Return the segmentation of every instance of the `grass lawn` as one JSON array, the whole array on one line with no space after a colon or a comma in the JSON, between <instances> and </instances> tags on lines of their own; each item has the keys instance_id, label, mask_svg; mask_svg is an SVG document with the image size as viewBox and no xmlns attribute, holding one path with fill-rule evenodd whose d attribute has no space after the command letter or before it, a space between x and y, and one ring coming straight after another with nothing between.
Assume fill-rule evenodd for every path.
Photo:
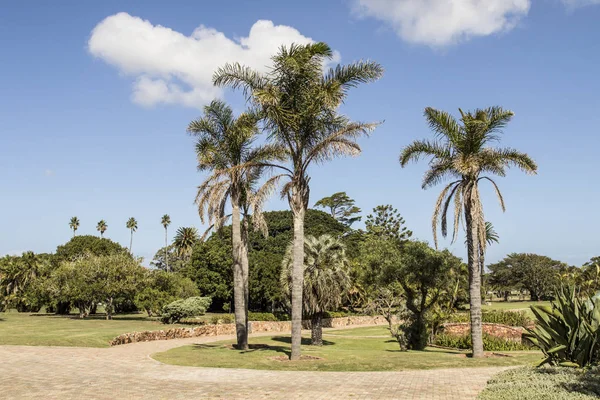
<instances>
[{"instance_id":1,"label":"grass lawn","mask_svg":"<svg viewBox=\"0 0 600 400\"><path fill-rule=\"evenodd\" d=\"M321 358L291 362L286 360L289 354L290 337L283 335L250 339L251 350L241 352L232 348L233 341L227 341L181 347L151 356L162 363L188 366L257 369L272 370L337 371L388 371L414 369L496 366L529 365L540 361L542 354L535 351L517 352L509 352L510 357L493 357L474 360L466 357L466 353L458 351L451 351L432 348L422 351L399 352L397 343L388 336L380 338L365 338L364 336L386 335L385 328L380 326L339 331L331 330L324 332L324 347L314 347L309 345L310 341L309 337L303 338L302 354Z\"/></svg>"},{"instance_id":2,"label":"grass lawn","mask_svg":"<svg viewBox=\"0 0 600 400\"><path fill-rule=\"evenodd\" d=\"M499 301L497 302L492 302L489 306L485 304L482 306L484 310L529 310L531 305L546 305L550 306L552 302L548 301L540 301L536 302L530 301L511 301L507 302Z\"/></svg>"},{"instance_id":3,"label":"grass lawn","mask_svg":"<svg viewBox=\"0 0 600 400\"><path fill-rule=\"evenodd\" d=\"M103 315L93 316L80 320L77 315L59 316L52 314L41 314L19 313L15 311L0 313L0 345L33 345L56 346L101 347L109 347L109 341L120 334L137 331L166 329L181 325L165 325L154 319L147 318L145 313L115 315L113 320L109 321L105 320Z\"/></svg>"},{"instance_id":4,"label":"grass lawn","mask_svg":"<svg viewBox=\"0 0 600 400\"><path fill-rule=\"evenodd\" d=\"M507 371L497 375L490 380L485 390L477 397L482 400L588 400L600 398L600 372L597 368L589 371L569 368L521 368Z\"/></svg>"}]
</instances>

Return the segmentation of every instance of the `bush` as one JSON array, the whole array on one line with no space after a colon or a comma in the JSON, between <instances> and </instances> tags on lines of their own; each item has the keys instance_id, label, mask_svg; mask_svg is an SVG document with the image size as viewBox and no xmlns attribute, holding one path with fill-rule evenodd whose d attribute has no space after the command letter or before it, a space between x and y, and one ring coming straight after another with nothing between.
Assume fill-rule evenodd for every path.
<instances>
[{"instance_id":1,"label":"bush","mask_svg":"<svg viewBox=\"0 0 600 400\"><path fill-rule=\"evenodd\" d=\"M525 312L521 311L520 312L512 311L490 311L482 313L482 323L493 323L505 325L522 327L531 325L532 321ZM446 322L455 323L470 323L470 317L469 313L454 313L449 316Z\"/></svg>"},{"instance_id":2,"label":"bush","mask_svg":"<svg viewBox=\"0 0 600 400\"><path fill-rule=\"evenodd\" d=\"M248 315L248 320L251 321L278 321L278 319L273 313L263 312L249 312Z\"/></svg>"},{"instance_id":3,"label":"bush","mask_svg":"<svg viewBox=\"0 0 600 400\"><path fill-rule=\"evenodd\" d=\"M516 399L539 400L587 400L597 399L600 395L600 372L597 368L590 370L584 370L569 368L527 368L512 369L501 373L489 380L486 389L479 395L478 400L511 400Z\"/></svg>"},{"instance_id":4,"label":"bush","mask_svg":"<svg viewBox=\"0 0 600 400\"><path fill-rule=\"evenodd\" d=\"M177 300L163 307L161 318L161 321L166 324L171 324L179 322L182 319L204 315L212 300L208 297L191 297L184 300Z\"/></svg>"},{"instance_id":5,"label":"bush","mask_svg":"<svg viewBox=\"0 0 600 400\"><path fill-rule=\"evenodd\" d=\"M532 350L530 345L485 334L483 336L483 342L484 350L489 351L509 351ZM471 335L460 336L444 334L435 335L434 344L438 346L460 349L472 349Z\"/></svg>"},{"instance_id":6,"label":"bush","mask_svg":"<svg viewBox=\"0 0 600 400\"><path fill-rule=\"evenodd\" d=\"M210 323L214 325L221 324L227 324L234 323L236 317L232 314L221 314L219 315L215 315L210 318Z\"/></svg>"}]
</instances>

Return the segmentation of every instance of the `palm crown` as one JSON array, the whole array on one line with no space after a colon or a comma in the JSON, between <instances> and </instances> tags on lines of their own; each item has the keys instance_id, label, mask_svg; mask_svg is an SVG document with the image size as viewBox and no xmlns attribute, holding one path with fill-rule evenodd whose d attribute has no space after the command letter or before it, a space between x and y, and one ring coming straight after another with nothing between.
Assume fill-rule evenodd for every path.
<instances>
[{"instance_id":1,"label":"palm crown","mask_svg":"<svg viewBox=\"0 0 600 400\"><path fill-rule=\"evenodd\" d=\"M126 223L126 227L132 232L134 232L136 231L138 227L137 222L135 218L131 217L131 219L130 217Z\"/></svg>"},{"instance_id":2,"label":"palm crown","mask_svg":"<svg viewBox=\"0 0 600 400\"><path fill-rule=\"evenodd\" d=\"M78 217L73 217L70 219L69 228L73 230L74 234L80 225L80 221L79 221Z\"/></svg>"},{"instance_id":3,"label":"palm crown","mask_svg":"<svg viewBox=\"0 0 600 400\"><path fill-rule=\"evenodd\" d=\"M171 220L169 215L168 214L164 214L161 219L161 223L165 229L171 224Z\"/></svg>"},{"instance_id":4,"label":"palm crown","mask_svg":"<svg viewBox=\"0 0 600 400\"><path fill-rule=\"evenodd\" d=\"M97 229L100 233L102 237L103 235L103 234L107 229L107 224L105 220L102 220L98 222L97 227Z\"/></svg>"},{"instance_id":5,"label":"palm crown","mask_svg":"<svg viewBox=\"0 0 600 400\"><path fill-rule=\"evenodd\" d=\"M191 227L182 227L177 230L173 243L177 250L177 254L182 257L189 258L191 255L193 250L193 246L199 241L197 228Z\"/></svg>"}]
</instances>

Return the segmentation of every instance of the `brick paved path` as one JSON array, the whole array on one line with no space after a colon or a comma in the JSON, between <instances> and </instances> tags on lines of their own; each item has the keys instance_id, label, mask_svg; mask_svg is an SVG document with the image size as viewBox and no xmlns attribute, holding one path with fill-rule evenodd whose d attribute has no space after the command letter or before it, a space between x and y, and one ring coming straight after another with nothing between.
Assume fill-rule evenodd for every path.
<instances>
[{"instance_id":1,"label":"brick paved path","mask_svg":"<svg viewBox=\"0 0 600 400\"><path fill-rule=\"evenodd\" d=\"M193 343L203 343L232 338L223 336L208 338L196 338L140 343L101 349L93 348L0 346L0 399L235 399L426 399L474 399L490 377L506 368L479 368L389 372L299 372L183 367L162 364L150 358L150 354Z\"/></svg>"}]
</instances>

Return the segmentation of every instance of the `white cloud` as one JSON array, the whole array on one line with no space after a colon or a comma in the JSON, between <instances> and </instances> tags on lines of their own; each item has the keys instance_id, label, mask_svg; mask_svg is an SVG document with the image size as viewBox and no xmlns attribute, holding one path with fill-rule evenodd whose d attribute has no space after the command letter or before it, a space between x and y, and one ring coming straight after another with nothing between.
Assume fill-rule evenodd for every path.
<instances>
[{"instance_id":1,"label":"white cloud","mask_svg":"<svg viewBox=\"0 0 600 400\"><path fill-rule=\"evenodd\" d=\"M600 5L600 0L560 0L566 7L571 9L576 8L592 5Z\"/></svg>"},{"instance_id":2,"label":"white cloud","mask_svg":"<svg viewBox=\"0 0 600 400\"><path fill-rule=\"evenodd\" d=\"M259 20L251 28L248 36L233 40L217 30L201 25L189 36L160 25L154 25L148 21L122 12L108 17L102 21L93 29L88 44L88 49L91 54L116 67L121 73L134 77L132 101L144 106L151 106L159 103L178 104L193 107L200 107L221 94L221 90L212 86L213 71L228 62L238 62L261 71L266 71L271 57L281 45L296 43L303 44L313 42L311 38L304 36L297 30L289 26L275 25L271 21Z\"/></svg>"},{"instance_id":3,"label":"white cloud","mask_svg":"<svg viewBox=\"0 0 600 400\"><path fill-rule=\"evenodd\" d=\"M440 47L454 44L478 36L486 36L496 33L510 30L516 26L520 19L528 14L531 4L531 0L354 0L354 11L356 15L363 17L370 17L383 21L391 26L402 39L411 43L424 44L433 47Z\"/></svg>"}]
</instances>

